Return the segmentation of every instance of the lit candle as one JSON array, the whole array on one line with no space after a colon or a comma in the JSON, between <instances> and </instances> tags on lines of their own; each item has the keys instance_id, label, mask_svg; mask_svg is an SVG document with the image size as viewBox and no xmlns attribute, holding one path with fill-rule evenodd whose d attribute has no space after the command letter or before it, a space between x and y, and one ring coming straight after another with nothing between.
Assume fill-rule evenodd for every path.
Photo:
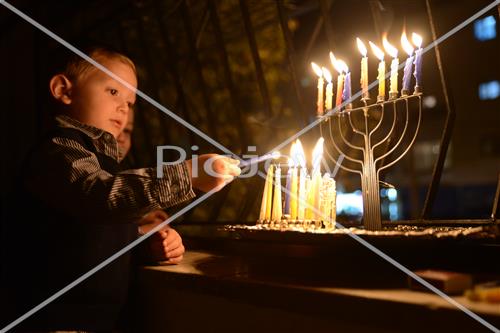
<instances>
[{"instance_id":1,"label":"lit candle","mask_svg":"<svg viewBox=\"0 0 500 333\"><path fill-rule=\"evenodd\" d=\"M286 180L285 202L284 209L284 215L286 215L290 216L291 214L291 195L292 177L293 169L295 169L294 160L290 156L288 159L288 168ZM290 154L292 157L295 149L295 143L293 143L291 147Z\"/></svg>"},{"instance_id":2,"label":"lit candle","mask_svg":"<svg viewBox=\"0 0 500 333\"><path fill-rule=\"evenodd\" d=\"M274 166L270 164L267 175L266 180L265 188L264 190L266 191L265 195L264 195L266 199L264 221L270 221L271 219L272 205L273 185L274 171Z\"/></svg>"},{"instance_id":3,"label":"lit candle","mask_svg":"<svg viewBox=\"0 0 500 333\"><path fill-rule=\"evenodd\" d=\"M325 109L327 110L331 110L333 105L333 91L332 76L330 72L327 68L323 67L322 66L322 71L323 75L327 82L326 89Z\"/></svg>"},{"instance_id":4,"label":"lit candle","mask_svg":"<svg viewBox=\"0 0 500 333\"><path fill-rule=\"evenodd\" d=\"M322 214L321 219L325 222L325 226L327 226L330 222L330 214L331 204L329 198L329 189L331 185L330 181L331 179L329 174L326 172L323 176L322 183L322 187L320 193L320 202L321 202L320 206L321 214Z\"/></svg>"},{"instance_id":5,"label":"lit candle","mask_svg":"<svg viewBox=\"0 0 500 333\"><path fill-rule=\"evenodd\" d=\"M330 59L334 68L336 69L339 74L337 81L337 88L336 103L336 107L338 107L342 104L343 90L345 75L344 76L344 71L347 67L347 65L341 60L336 59L333 53L331 51L330 54Z\"/></svg>"},{"instance_id":6,"label":"lit candle","mask_svg":"<svg viewBox=\"0 0 500 333\"><path fill-rule=\"evenodd\" d=\"M330 208L330 221L331 221L333 225L332 224L333 229L335 227L336 215L336 183L334 179L330 177L329 183L330 181L330 185L328 188L328 197Z\"/></svg>"},{"instance_id":7,"label":"lit candle","mask_svg":"<svg viewBox=\"0 0 500 333\"><path fill-rule=\"evenodd\" d=\"M291 183L290 194L291 198L290 199L290 220L297 220L298 206L298 172L299 160L297 150L297 142L292 145L291 157L293 160L294 167L292 169Z\"/></svg>"},{"instance_id":8,"label":"lit candle","mask_svg":"<svg viewBox=\"0 0 500 333\"><path fill-rule=\"evenodd\" d=\"M408 55L408 57L406 60L404 70L403 81L403 85L401 93L403 96L407 96L409 93L410 86L411 82L411 76L412 66L414 58L413 55L414 49L408 40L406 34L405 30L401 37L401 43L403 48Z\"/></svg>"},{"instance_id":9,"label":"lit candle","mask_svg":"<svg viewBox=\"0 0 500 333\"><path fill-rule=\"evenodd\" d=\"M311 205L314 209L314 213L312 215L315 221L319 221L321 218L320 204L320 200L321 180L321 162L323 154L323 150L324 138L320 137L318 140L313 150L312 163L313 167L312 178L312 200Z\"/></svg>"},{"instance_id":10,"label":"lit candle","mask_svg":"<svg viewBox=\"0 0 500 333\"><path fill-rule=\"evenodd\" d=\"M268 171L266 175L265 183L262 197L261 206L259 217L259 221L262 222L267 219L266 218L266 214L267 200L268 190L271 183L272 185L272 176L270 176L270 173L272 173L272 164L268 169Z\"/></svg>"},{"instance_id":11,"label":"lit candle","mask_svg":"<svg viewBox=\"0 0 500 333\"><path fill-rule=\"evenodd\" d=\"M422 89L422 55L423 51L421 47L423 41L421 36L415 33L412 34L412 38L413 44L418 48L415 52L415 68L414 75L416 79L415 92L416 93L420 93Z\"/></svg>"},{"instance_id":12,"label":"lit candle","mask_svg":"<svg viewBox=\"0 0 500 333\"><path fill-rule=\"evenodd\" d=\"M305 179L306 197L305 211L305 215L304 219L309 221L313 219L313 206L314 208L313 198L312 183L311 179L309 175L307 175Z\"/></svg>"},{"instance_id":13,"label":"lit candle","mask_svg":"<svg viewBox=\"0 0 500 333\"><path fill-rule=\"evenodd\" d=\"M379 90L377 98L377 102L383 102L385 99L385 71L384 52L373 43L370 41L369 43L375 55L380 61L378 68L378 75L377 77L379 86Z\"/></svg>"},{"instance_id":14,"label":"lit candle","mask_svg":"<svg viewBox=\"0 0 500 333\"><path fill-rule=\"evenodd\" d=\"M391 63L390 87L389 92L389 99L393 99L397 98L398 94L398 75L399 59L397 58L398 50L391 44L390 44L387 39L385 35L383 38L383 45L386 51L393 59Z\"/></svg>"},{"instance_id":15,"label":"lit candle","mask_svg":"<svg viewBox=\"0 0 500 333\"><path fill-rule=\"evenodd\" d=\"M279 166L277 166L275 171L274 190L273 200L272 215L271 220L278 223L281 221L282 213L281 189L281 170Z\"/></svg>"},{"instance_id":16,"label":"lit candle","mask_svg":"<svg viewBox=\"0 0 500 333\"><path fill-rule=\"evenodd\" d=\"M318 82L317 89L318 87L317 101L317 116L322 116L324 112L324 103L323 98L324 100L323 92L324 86L324 82L322 70L319 66L312 62L311 64L314 71L318 77Z\"/></svg>"},{"instance_id":17,"label":"lit candle","mask_svg":"<svg viewBox=\"0 0 500 333\"><path fill-rule=\"evenodd\" d=\"M305 216L305 210L307 197L307 193L306 182L307 172L305 156L303 148L301 143L299 139L296 141L297 163L300 167L300 172L298 192L299 193L298 197L297 208L297 220L304 220Z\"/></svg>"},{"instance_id":18,"label":"lit candle","mask_svg":"<svg viewBox=\"0 0 500 333\"><path fill-rule=\"evenodd\" d=\"M364 100L368 100L369 98L368 83L368 63L367 50L363 42L358 38L357 39L357 45L359 50L362 55L361 64L361 77L360 81L362 92L362 99Z\"/></svg>"},{"instance_id":19,"label":"lit candle","mask_svg":"<svg viewBox=\"0 0 500 333\"><path fill-rule=\"evenodd\" d=\"M343 94L343 100L348 103L345 107L349 109L352 108L352 104L350 100L352 95L351 88L351 74L348 69L347 64L345 67L345 78Z\"/></svg>"}]
</instances>

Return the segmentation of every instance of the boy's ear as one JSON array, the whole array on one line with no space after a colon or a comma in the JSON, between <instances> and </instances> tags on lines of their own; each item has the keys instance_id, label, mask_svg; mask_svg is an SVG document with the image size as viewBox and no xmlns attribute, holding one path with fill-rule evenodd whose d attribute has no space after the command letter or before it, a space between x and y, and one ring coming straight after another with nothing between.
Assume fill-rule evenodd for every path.
<instances>
[{"instance_id":1,"label":"boy's ear","mask_svg":"<svg viewBox=\"0 0 500 333\"><path fill-rule=\"evenodd\" d=\"M70 80L63 74L57 74L51 78L49 85L50 91L53 97L57 100L67 105L71 104L72 100L71 96L72 88L72 84Z\"/></svg>"}]
</instances>

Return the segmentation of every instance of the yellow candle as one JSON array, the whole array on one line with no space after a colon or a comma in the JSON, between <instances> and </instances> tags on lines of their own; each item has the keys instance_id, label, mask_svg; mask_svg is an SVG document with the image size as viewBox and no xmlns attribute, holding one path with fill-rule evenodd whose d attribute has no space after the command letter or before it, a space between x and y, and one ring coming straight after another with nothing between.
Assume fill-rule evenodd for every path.
<instances>
[{"instance_id":1,"label":"yellow candle","mask_svg":"<svg viewBox=\"0 0 500 333\"><path fill-rule=\"evenodd\" d=\"M323 75L327 82L326 90L325 109L327 110L331 110L333 105L333 91L332 76L330 72L327 68L323 67L322 69Z\"/></svg>"},{"instance_id":2,"label":"yellow candle","mask_svg":"<svg viewBox=\"0 0 500 333\"><path fill-rule=\"evenodd\" d=\"M292 170L292 180L290 192L291 192L290 207L290 216L291 220L296 220L298 211L297 208L299 207L297 206L298 200L298 171L296 166Z\"/></svg>"},{"instance_id":3,"label":"yellow candle","mask_svg":"<svg viewBox=\"0 0 500 333\"><path fill-rule=\"evenodd\" d=\"M271 220L277 222L281 222L282 212L281 190L281 170L279 166L276 169L275 173L274 192L273 200L272 215Z\"/></svg>"},{"instance_id":4,"label":"yellow candle","mask_svg":"<svg viewBox=\"0 0 500 333\"><path fill-rule=\"evenodd\" d=\"M390 99L397 98L398 92L398 73L399 59L397 58L398 50L388 42L388 41L385 35L383 38L383 43L384 47L387 52L393 59L391 63L391 67L390 86L389 95Z\"/></svg>"},{"instance_id":5,"label":"yellow candle","mask_svg":"<svg viewBox=\"0 0 500 333\"><path fill-rule=\"evenodd\" d=\"M265 183L262 197L261 206L259 217L259 221L263 222L266 218L266 217L267 197L268 193L270 173L272 168L272 166L270 166L266 175Z\"/></svg>"},{"instance_id":6,"label":"yellow candle","mask_svg":"<svg viewBox=\"0 0 500 333\"><path fill-rule=\"evenodd\" d=\"M299 198L297 212L297 220L301 220L301 221L305 219L305 209L307 201L307 189L306 185L307 179L307 170L304 166L300 168L299 189Z\"/></svg>"},{"instance_id":7,"label":"yellow candle","mask_svg":"<svg viewBox=\"0 0 500 333\"><path fill-rule=\"evenodd\" d=\"M267 191L265 197L266 195L266 200L265 213L264 220L270 221L271 219L272 200L273 188L274 169L273 165L270 165L267 176L266 181L265 190Z\"/></svg>"},{"instance_id":8,"label":"yellow candle","mask_svg":"<svg viewBox=\"0 0 500 333\"><path fill-rule=\"evenodd\" d=\"M361 54L362 54L361 65L361 77L360 81L362 92L362 99L369 99L368 82L368 63L367 50L364 43L358 38L357 37L357 42L358 48Z\"/></svg>"},{"instance_id":9,"label":"yellow candle","mask_svg":"<svg viewBox=\"0 0 500 333\"><path fill-rule=\"evenodd\" d=\"M342 103L342 95L343 91L344 77L345 77L343 73L342 73L340 74L339 74L337 82L337 89L336 102L336 106L340 106Z\"/></svg>"},{"instance_id":10,"label":"yellow candle","mask_svg":"<svg viewBox=\"0 0 500 333\"><path fill-rule=\"evenodd\" d=\"M311 64L313 68L313 69L318 77L318 82L317 89L318 87L317 102L317 115L321 117L324 113L324 97L323 93L324 87L324 82L322 70L319 66L312 62Z\"/></svg>"},{"instance_id":11,"label":"yellow candle","mask_svg":"<svg viewBox=\"0 0 500 333\"><path fill-rule=\"evenodd\" d=\"M304 219L307 220L312 220L313 216L313 212L312 208L314 207L314 192L312 187L313 187L311 179L309 175L307 175L305 181L305 185L306 189L307 197L305 208L305 215Z\"/></svg>"},{"instance_id":12,"label":"yellow candle","mask_svg":"<svg viewBox=\"0 0 500 333\"><path fill-rule=\"evenodd\" d=\"M370 41L369 43L375 55L380 61L378 68L378 75L377 77L379 85L379 91L377 99L377 101L384 101L385 99L385 71L384 52L374 44Z\"/></svg>"}]
</instances>

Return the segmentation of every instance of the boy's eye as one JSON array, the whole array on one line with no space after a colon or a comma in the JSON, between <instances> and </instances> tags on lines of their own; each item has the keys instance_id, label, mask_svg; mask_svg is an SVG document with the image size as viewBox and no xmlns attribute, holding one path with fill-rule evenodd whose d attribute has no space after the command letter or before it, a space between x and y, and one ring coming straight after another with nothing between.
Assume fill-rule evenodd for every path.
<instances>
[{"instance_id":1,"label":"boy's eye","mask_svg":"<svg viewBox=\"0 0 500 333\"><path fill-rule=\"evenodd\" d=\"M117 95L118 91L115 89L110 89L110 94L114 96L115 95Z\"/></svg>"}]
</instances>

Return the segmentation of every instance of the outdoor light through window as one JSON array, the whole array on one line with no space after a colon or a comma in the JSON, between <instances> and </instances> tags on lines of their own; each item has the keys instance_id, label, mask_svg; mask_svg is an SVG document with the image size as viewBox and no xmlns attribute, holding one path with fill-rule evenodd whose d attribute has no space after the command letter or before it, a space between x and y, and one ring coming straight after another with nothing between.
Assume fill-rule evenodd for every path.
<instances>
[{"instance_id":1,"label":"outdoor light through window","mask_svg":"<svg viewBox=\"0 0 500 333\"><path fill-rule=\"evenodd\" d=\"M496 38L496 22L495 18L491 15L486 17L485 18L476 20L474 24L474 34L476 38L480 41L485 41L490 40Z\"/></svg>"},{"instance_id":2,"label":"outdoor light through window","mask_svg":"<svg viewBox=\"0 0 500 333\"><path fill-rule=\"evenodd\" d=\"M479 97L482 100L492 100L498 98L500 95L500 82L497 80L493 80L495 81L491 81L484 83L480 84L478 89Z\"/></svg>"}]
</instances>

